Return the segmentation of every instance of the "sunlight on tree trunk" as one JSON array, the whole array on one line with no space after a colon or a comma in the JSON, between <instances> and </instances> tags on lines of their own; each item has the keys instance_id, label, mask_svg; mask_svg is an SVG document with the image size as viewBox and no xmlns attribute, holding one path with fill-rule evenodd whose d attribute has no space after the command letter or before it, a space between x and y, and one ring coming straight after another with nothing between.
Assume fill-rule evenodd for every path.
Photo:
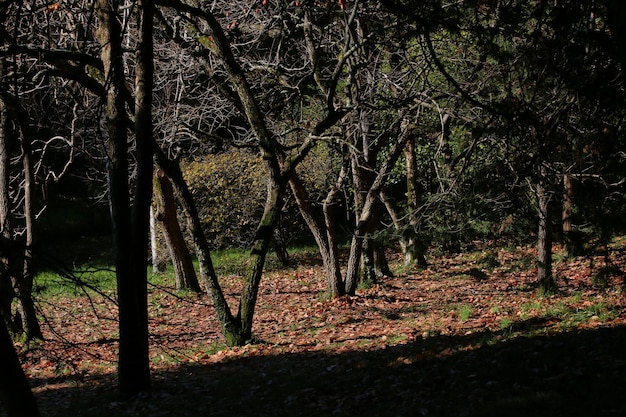
<instances>
[{"instance_id":1,"label":"sunlight on tree trunk","mask_svg":"<svg viewBox=\"0 0 626 417\"><path fill-rule=\"evenodd\" d=\"M14 285L18 302L17 309L17 317L28 340L43 338L36 312L32 296L33 282L35 273L33 263L33 247L35 244L35 237L34 176L32 162L32 154L30 145L31 135L30 129L23 125L21 137L22 160L24 176L24 201L23 206L24 210L25 230L26 238L24 244L23 264L21 276L17 276Z\"/></svg>"},{"instance_id":2,"label":"sunlight on tree trunk","mask_svg":"<svg viewBox=\"0 0 626 417\"><path fill-rule=\"evenodd\" d=\"M156 203L155 215L157 219L163 227L162 229L174 268L176 289L178 290L187 289L197 292L201 291L193 265L191 255L188 249L178 220L174 192L170 181L161 168L156 168L154 176L154 199Z\"/></svg>"}]
</instances>

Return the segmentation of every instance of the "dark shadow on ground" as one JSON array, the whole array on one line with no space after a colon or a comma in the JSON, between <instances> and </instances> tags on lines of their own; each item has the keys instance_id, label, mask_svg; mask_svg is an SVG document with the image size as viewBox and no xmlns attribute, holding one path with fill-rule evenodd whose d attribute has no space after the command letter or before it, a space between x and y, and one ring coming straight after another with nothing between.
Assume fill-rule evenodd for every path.
<instances>
[{"instance_id":1,"label":"dark shadow on ground","mask_svg":"<svg viewBox=\"0 0 626 417\"><path fill-rule=\"evenodd\" d=\"M247 357L229 360L209 366L186 366L154 375L154 392L130 402L117 402L110 382L88 389L66 388L41 392L38 397L43 416L378 416L414 416L585 417L626 416L626 327L574 331L550 336L523 337L498 343L496 335L487 332L461 336L443 336L429 337L409 344L373 351L361 351L338 354L310 353Z\"/></svg>"}]
</instances>

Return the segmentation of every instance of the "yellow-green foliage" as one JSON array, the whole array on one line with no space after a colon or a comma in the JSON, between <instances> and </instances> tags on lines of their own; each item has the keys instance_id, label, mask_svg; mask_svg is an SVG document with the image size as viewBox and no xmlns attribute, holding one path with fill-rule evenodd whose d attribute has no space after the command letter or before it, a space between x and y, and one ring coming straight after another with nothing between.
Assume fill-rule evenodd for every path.
<instances>
[{"instance_id":1,"label":"yellow-green foliage","mask_svg":"<svg viewBox=\"0 0 626 417\"><path fill-rule=\"evenodd\" d=\"M333 153L326 144L321 144L312 150L308 157L299 165L297 171L302 181L310 194L311 199L319 202L323 201L330 188L334 185L339 168L341 155L336 155L333 159Z\"/></svg>"},{"instance_id":2,"label":"yellow-green foliage","mask_svg":"<svg viewBox=\"0 0 626 417\"><path fill-rule=\"evenodd\" d=\"M266 192L266 170L260 156L245 150L234 149L220 154L206 155L201 159L183 164L183 171L198 208L199 214L210 242L211 246L220 248L247 245L252 239L258 220L262 214Z\"/></svg>"}]
</instances>

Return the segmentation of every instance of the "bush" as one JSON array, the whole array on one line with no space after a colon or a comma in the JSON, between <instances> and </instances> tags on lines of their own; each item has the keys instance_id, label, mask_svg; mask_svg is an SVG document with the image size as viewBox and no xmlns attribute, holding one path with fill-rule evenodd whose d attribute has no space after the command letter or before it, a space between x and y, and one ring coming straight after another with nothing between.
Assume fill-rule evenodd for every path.
<instances>
[{"instance_id":1,"label":"bush","mask_svg":"<svg viewBox=\"0 0 626 417\"><path fill-rule=\"evenodd\" d=\"M248 245L253 239L257 221L261 217L264 205L266 188L265 171L262 160L259 156L243 150L232 150L223 153L208 155L199 160L185 163L182 168L190 189L197 205L200 217L211 246L215 248L234 247L242 247Z\"/></svg>"},{"instance_id":2,"label":"bush","mask_svg":"<svg viewBox=\"0 0 626 417\"><path fill-rule=\"evenodd\" d=\"M198 208L200 218L211 247L215 249L248 247L253 240L257 224L263 213L266 196L267 179L267 170L260 156L247 150L232 149L222 153L207 155L198 160L185 162L182 167L186 179ZM287 198L283 210L278 228L283 245L292 243L308 233L301 219L297 208L291 199Z\"/></svg>"}]
</instances>

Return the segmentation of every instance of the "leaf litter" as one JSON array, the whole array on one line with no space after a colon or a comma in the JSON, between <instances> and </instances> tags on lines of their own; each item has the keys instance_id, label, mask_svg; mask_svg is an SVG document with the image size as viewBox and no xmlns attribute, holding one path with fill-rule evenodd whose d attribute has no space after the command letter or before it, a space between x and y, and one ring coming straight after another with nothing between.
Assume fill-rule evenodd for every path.
<instances>
[{"instance_id":1,"label":"leaf litter","mask_svg":"<svg viewBox=\"0 0 626 417\"><path fill-rule=\"evenodd\" d=\"M225 346L208 296L150 289L150 353L154 391L127 402L118 401L115 392L117 337L116 308L108 300L94 296L41 300L45 340L36 344L16 345L44 416L79 415L83 416L236 415L437 415L619 415L626 407L612 396L626 380L626 305L622 291L623 277L616 273L600 287L594 280L594 272L604 260L599 257L565 259L555 264L560 292L540 298L535 290L535 270L515 266L533 254L532 248L517 248L509 251L497 250L497 263L484 267L474 260L482 254L443 256L426 269L412 271L402 267L400 255L390 254L399 273L353 295L326 300L324 275L318 260L302 256L294 267L267 271L261 284L254 322L255 343L231 349ZM242 279L232 275L222 282L234 305ZM615 270L625 270L623 247L610 258Z\"/></svg>"}]
</instances>

